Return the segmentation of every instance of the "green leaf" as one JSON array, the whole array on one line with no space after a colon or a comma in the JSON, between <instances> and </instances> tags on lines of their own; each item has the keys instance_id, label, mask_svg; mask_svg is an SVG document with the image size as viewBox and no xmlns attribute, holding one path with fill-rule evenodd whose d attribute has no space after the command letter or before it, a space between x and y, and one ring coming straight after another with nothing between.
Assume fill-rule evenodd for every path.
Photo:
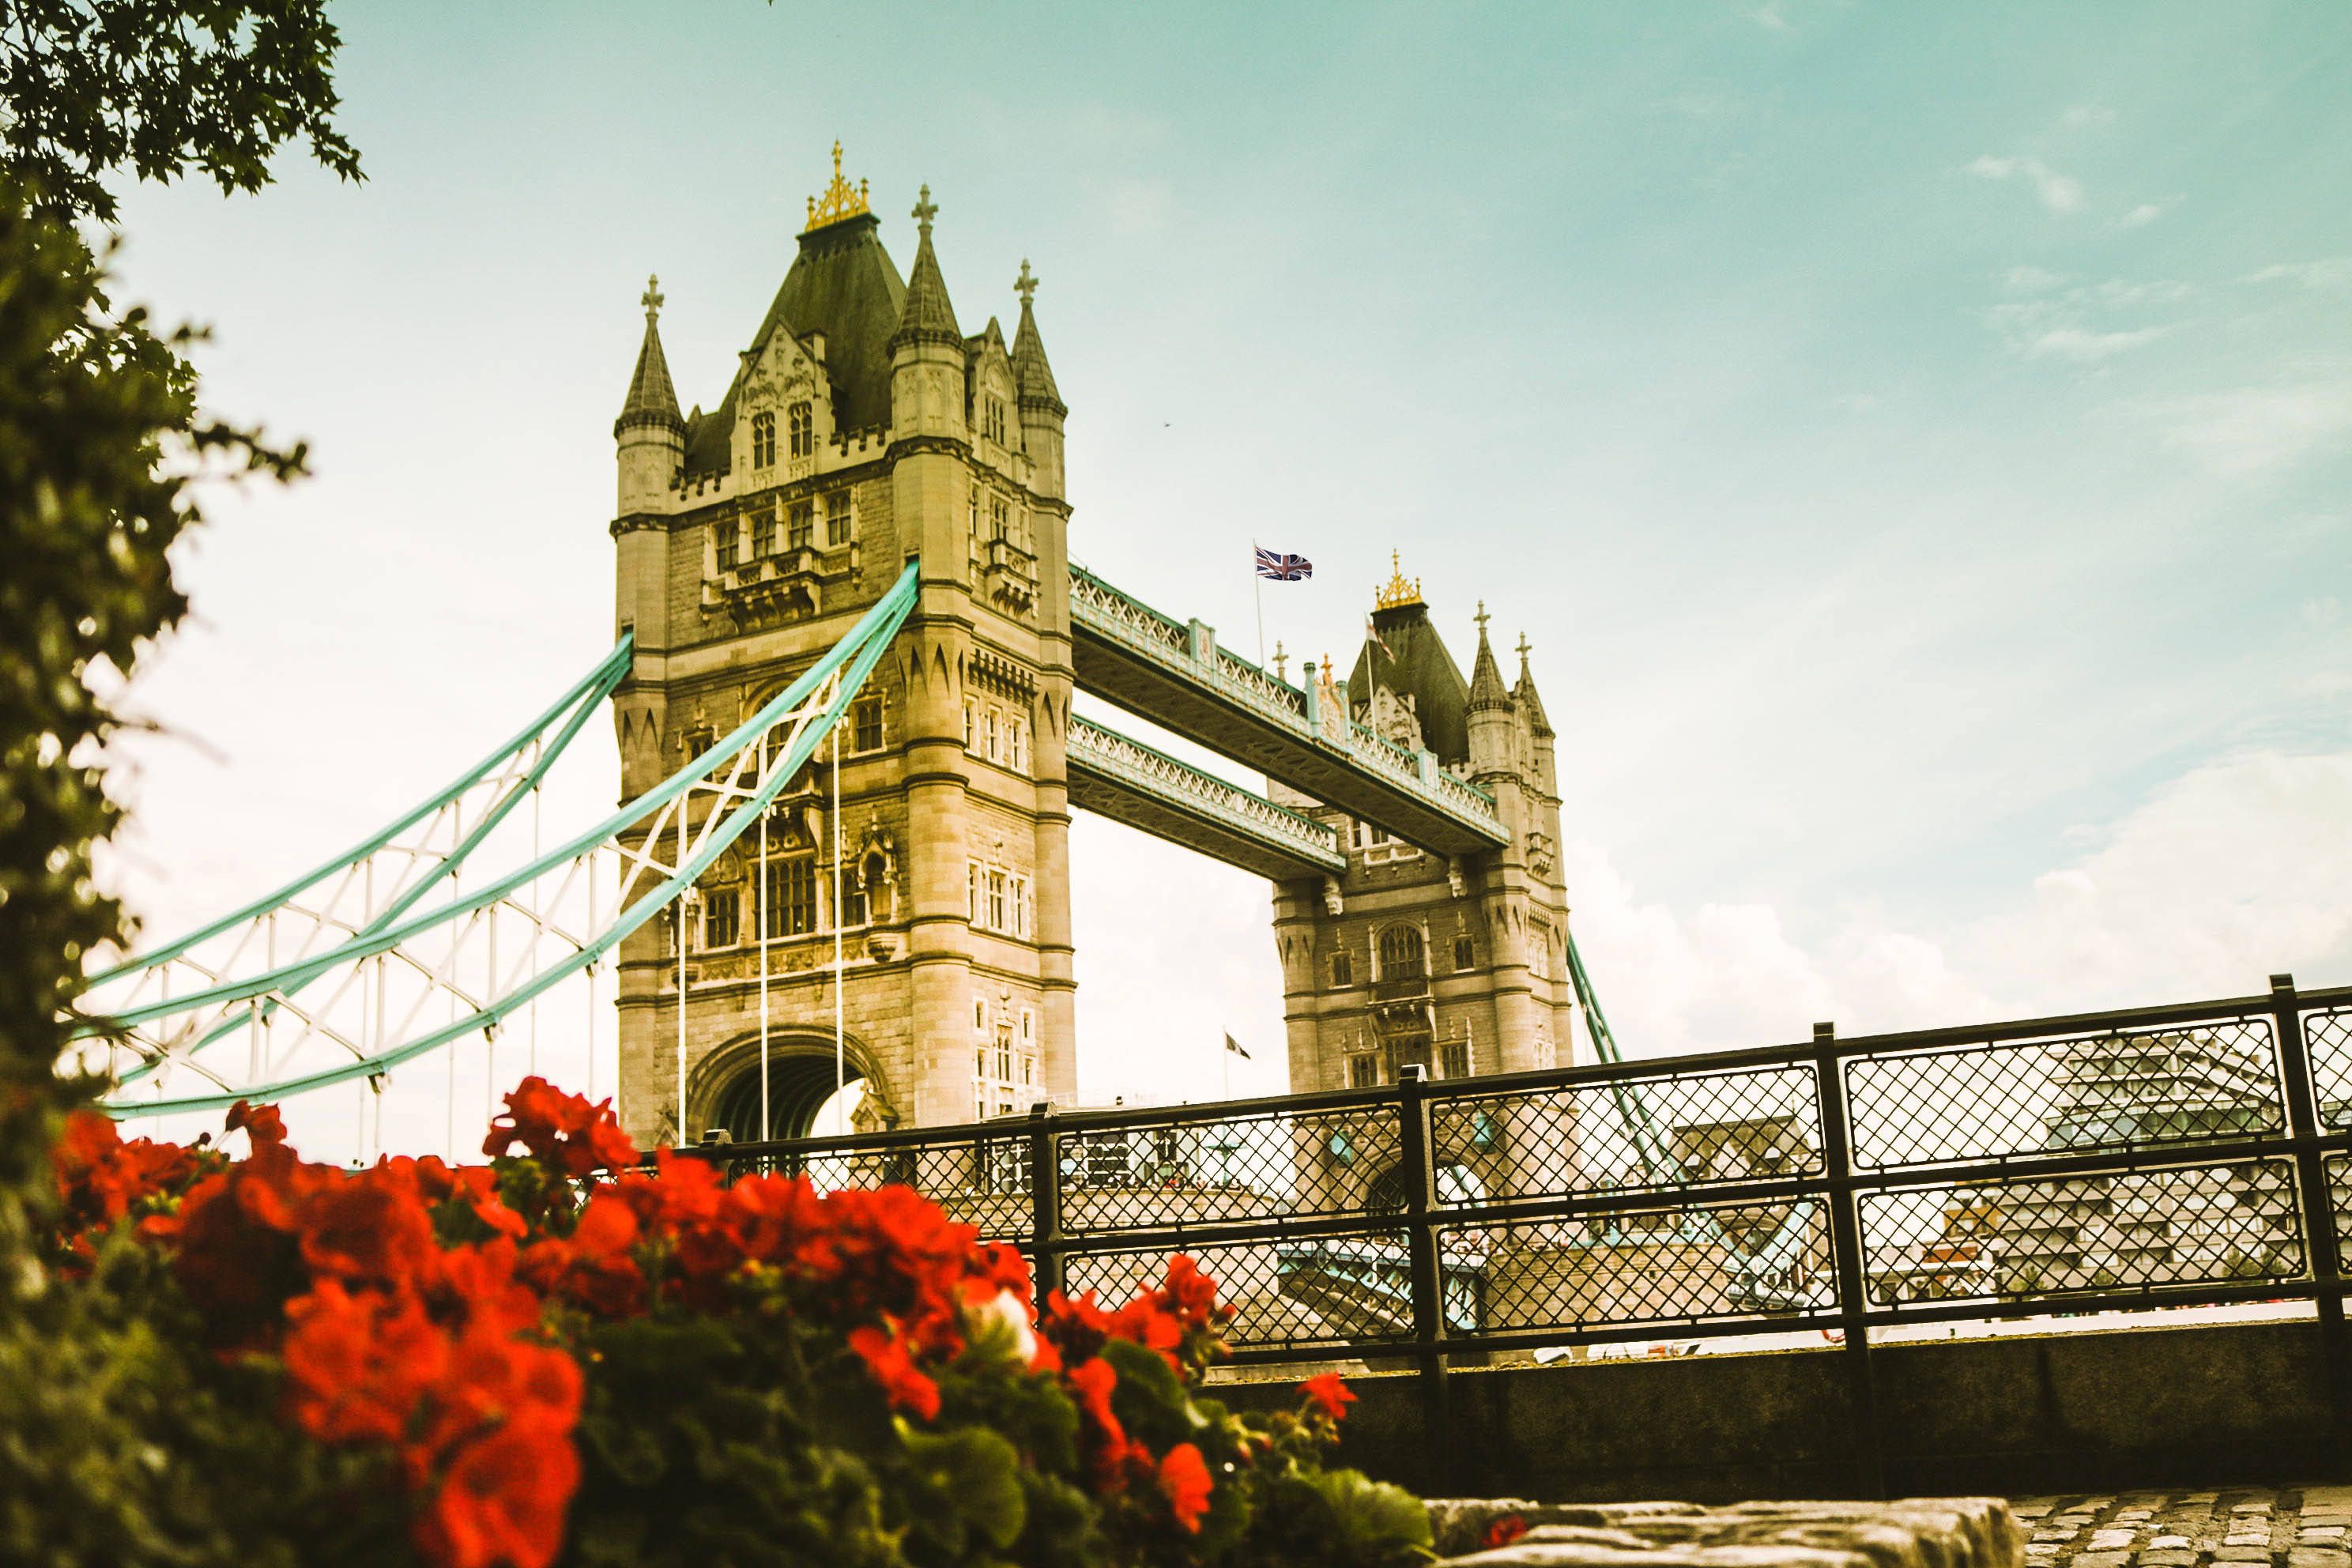
<instances>
[{"instance_id":1,"label":"green leaf","mask_svg":"<svg viewBox=\"0 0 2352 1568\"><path fill-rule=\"evenodd\" d=\"M939 1433L919 1431L900 1422L900 1436L915 1473L917 1496L911 1501L915 1531L937 1542L952 1555L961 1555L970 1531L1001 1551L1020 1537L1027 1516L1027 1502L1021 1482L1021 1458L1010 1442L992 1431L978 1427Z\"/></svg>"}]
</instances>

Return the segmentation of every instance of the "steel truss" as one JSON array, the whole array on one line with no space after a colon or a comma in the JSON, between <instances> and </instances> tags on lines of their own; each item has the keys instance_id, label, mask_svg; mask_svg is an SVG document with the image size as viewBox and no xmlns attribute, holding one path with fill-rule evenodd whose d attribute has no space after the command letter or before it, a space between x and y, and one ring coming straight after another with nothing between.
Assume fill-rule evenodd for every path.
<instances>
[{"instance_id":1,"label":"steel truss","mask_svg":"<svg viewBox=\"0 0 2352 1568\"><path fill-rule=\"evenodd\" d=\"M592 1024L597 968L633 931L679 902L719 855L753 826L811 761L871 674L916 601L913 566L823 658L728 735L612 816L541 853L535 796L548 771L632 664L627 639L532 723L456 783L344 855L197 931L93 977L73 1009L80 1025L70 1067L104 1075L113 1086L102 1104L117 1117L200 1110L383 1078L401 1063L478 1038L491 1054L509 1022L527 1018L535 1046L537 1004L564 981L585 979ZM532 799L530 847L520 867L481 879L491 844L527 796Z\"/></svg>"}]
</instances>

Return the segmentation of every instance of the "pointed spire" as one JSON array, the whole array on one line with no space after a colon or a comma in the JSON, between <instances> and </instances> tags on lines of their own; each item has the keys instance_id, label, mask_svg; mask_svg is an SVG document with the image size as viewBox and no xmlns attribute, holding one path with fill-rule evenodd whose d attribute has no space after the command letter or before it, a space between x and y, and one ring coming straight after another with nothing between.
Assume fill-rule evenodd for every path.
<instances>
[{"instance_id":1,"label":"pointed spire","mask_svg":"<svg viewBox=\"0 0 2352 1568\"><path fill-rule=\"evenodd\" d=\"M893 353L901 347L932 342L961 350L964 345L932 246L931 227L938 210L925 184L912 213L919 226L919 248L908 280L900 319L887 345Z\"/></svg>"},{"instance_id":2,"label":"pointed spire","mask_svg":"<svg viewBox=\"0 0 2352 1568\"><path fill-rule=\"evenodd\" d=\"M1528 662L1530 645L1523 632L1517 644L1520 664L1519 676L1511 694L1520 707L1533 734L1548 739L1557 734L1549 724L1533 681Z\"/></svg>"},{"instance_id":3,"label":"pointed spire","mask_svg":"<svg viewBox=\"0 0 2352 1568\"><path fill-rule=\"evenodd\" d=\"M1024 258L1014 288L1021 300L1021 316L1012 356L1020 406L1046 410L1057 417L1067 414L1066 405L1061 400L1034 316L1034 295L1039 281L1031 272L1029 261Z\"/></svg>"},{"instance_id":4,"label":"pointed spire","mask_svg":"<svg viewBox=\"0 0 2352 1568\"><path fill-rule=\"evenodd\" d=\"M1490 710L1508 710L1512 701L1503 684L1498 666L1488 639L1487 624L1490 618L1481 599L1475 619L1478 625L1478 646L1466 709L1473 713Z\"/></svg>"},{"instance_id":5,"label":"pointed spire","mask_svg":"<svg viewBox=\"0 0 2352 1568\"><path fill-rule=\"evenodd\" d=\"M639 426L651 426L683 432L686 425L680 416L675 390L658 334L657 317L663 300L656 277L649 277L647 289L640 300L646 310L646 328L640 352L622 412L614 426L616 438L623 429Z\"/></svg>"}]
</instances>

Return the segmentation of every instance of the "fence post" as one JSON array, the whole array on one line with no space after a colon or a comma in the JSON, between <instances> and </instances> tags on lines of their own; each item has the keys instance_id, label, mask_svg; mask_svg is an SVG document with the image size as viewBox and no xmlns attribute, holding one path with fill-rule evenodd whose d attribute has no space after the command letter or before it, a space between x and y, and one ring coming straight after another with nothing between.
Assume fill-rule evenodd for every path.
<instances>
[{"instance_id":1,"label":"fence post","mask_svg":"<svg viewBox=\"0 0 2352 1568\"><path fill-rule=\"evenodd\" d=\"M2352 1351L2347 1351L2343 1297L2341 1293L2342 1254L2325 1155L2307 1142L2324 1134L2298 996L2291 973L2270 975L2272 1015L2278 1046L2289 1134L2306 1142L2295 1154L2296 1175L2307 1241L2307 1261L2313 1276L2318 1333L2336 1429L2339 1463L2352 1462Z\"/></svg>"},{"instance_id":2,"label":"fence post","mask_svg":"<svg viewBox=\"0 0 2352 1568\"><path fill-rule=\"evenodd\" d=\"M1030 1113L1028 1137L1034 1298L1041 1311L1049 1292L1063 1289L1063 1234L1056 1140L1051 1101L1035 1101Z\"/></svg>"},{"instance_id":3,"label":"fence post","mask_svg":"<svg viewBox=\"0 0 2352 1568\"><path fill-rule=\"evenodd\" d=\"M1419 1372L1425 1450L1439 1479L1451 1486L1454 1478L1452 1436L1444 1358L1439 1348L1444 1331L1442 1274L1433 1216L1435 1200L1427 1102L1426 1068L1414 1062L1400 1068L1398 1084L1401 1163L1404 1198L1402 1220L1406 1229L1415 1358Z\"/></svg>"},{"instance_id":4,"label":"fence post","mask_svg":"<svg viewBox=\"0 0 2352 1568\"><path fill-rule=\"evenodd\" d=\"M1840 1061L1835 1052L1833 1023L1814 1025L1815 1061L1822 1126L1824 1173L1831 1184L1828 1201L1832 1247L1843 1342L1842 1357L1847 1378L1856 1487L1864 1496L1875 1499L1887 1496L1866 1319L1867 1301L1857 1194L1853 1184L1851 1130Z\"/></svg>"}]
</instances>

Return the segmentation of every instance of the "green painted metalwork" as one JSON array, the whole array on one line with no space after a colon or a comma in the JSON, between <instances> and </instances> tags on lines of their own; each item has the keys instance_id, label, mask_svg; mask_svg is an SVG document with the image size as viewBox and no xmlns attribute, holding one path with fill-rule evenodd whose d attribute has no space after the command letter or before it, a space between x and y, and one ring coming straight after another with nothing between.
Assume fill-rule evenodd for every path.
<instances>
[{"instance_id":1,"label":"green painted metalwork","mask_svg":"<svg viewBox=\"0 0 2352 1568\"><path fill-rule=\"evenodd\" d=\"M299 963L123 1014L108 1022L121 1027L196 1007L254 998L308 984L333 968L384 952L425 931L469 917L615 837L682 795L841 674L835 697L817 720L806 725L766 781L707 834L701 848L615 917L611 926L530 980L474 1013L390 1050L311 1073L238 1089L161 1100L106 1101L102 1108L119 1117L215 1109L246 1099L280 1098L368 1078L494 1025L561 981L595 963L690 886L750 826L806 763L856 696L915 605L918 569L910 563L895 585L826 656L708 752L602 823L472 895Z\"/></svg>"},{"instance_id":2,"label":"green painted metalwork","mask_svg":"<svg viewBox=\"0 0 2352 1568\"><path fill-rule=\"evenodd\" d=\"M444 872L455 872L539 784L626 672L633 658L633 635L625 635L612 652L555 704L463 777L360 846L278 890L197 931L106 973L90 983L93 987L171 960L212 937L287 904L300 892L366 859L407 829L459 797L499 765L519 752L569 708L570 715L530 768L440 860L433 876L422 878L352 933L363 937L383 930L426 896ZM193 1055L248 1026L246 1017L228 1016L180 1055ZM149 1077L163 1064L161 1058L140 1063L117 1078L117 1091ZM130 1014L82 1025L72 1037L88 1038L120 1025ZM276 1015L283 997L299 993L308 981L283 988L261 1005L265 1016Z\"/></svg>"},{"instance_id":3,"label":"green painted metalwork","mask_svg":"<svg viewBox=\"0 0 2352 1568\"><path fill-rule=\"evenodd\" d=\"M455 782L356 846L280 887L200 929L86 979L85 986L91 989L180 956L200 943L289 902L302 891L381 850L400 835L471 789L501 763L515 755L575 703L579 707L541 763L462 847L467 853L530 786L628 672L633 656L633 634L625 633L613 649L561 698ZM387 912L394 918L431 884L427 878L414 894ZM454 850L445 868L463 858Z\"/></svg>"}]
</instances>

